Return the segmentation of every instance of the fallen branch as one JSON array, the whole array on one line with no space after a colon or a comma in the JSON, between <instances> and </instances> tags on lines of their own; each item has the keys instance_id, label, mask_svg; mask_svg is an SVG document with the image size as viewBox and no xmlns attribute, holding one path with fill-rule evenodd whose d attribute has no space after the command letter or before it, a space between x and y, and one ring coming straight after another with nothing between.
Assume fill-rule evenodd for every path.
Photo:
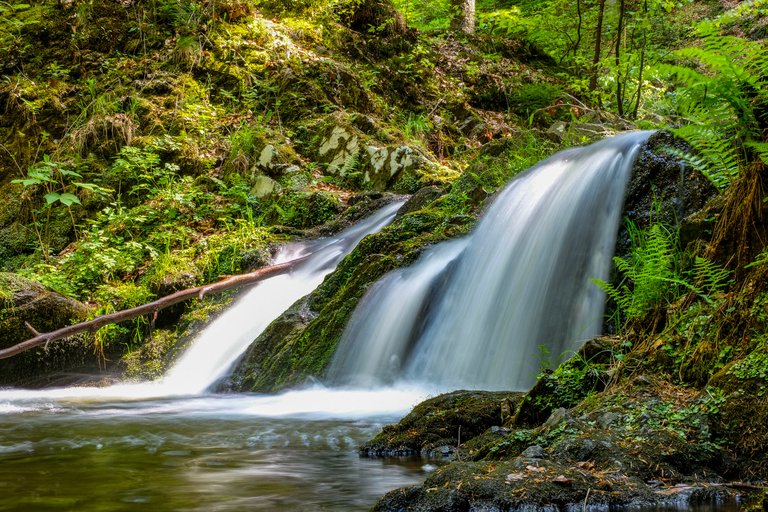
<instances>
[{"instance_id":1,"label":"fallen branch","mask_svg":"<svg viewBox=\"0 0 768 512\"><path fill-rule=\"evenodd\" d=\"M0 350L0 359L8 358L41 345L47 346L50 342L63 339L74 335L86 332L93 332L106 325L117 323L147 314L156 315L158 311L178 303L195 298L201 299L206 295L246 286L270 277L289 272L297 265L305 260L306 256L289 261L261 268L250 273L229 277L212 284L181 290L152 302L128 309L96 317L90 320L59 329L48 333L40 333L33 326L25 321L25 325L33 337L16 345Z\"/></svg>"}]
</instances>

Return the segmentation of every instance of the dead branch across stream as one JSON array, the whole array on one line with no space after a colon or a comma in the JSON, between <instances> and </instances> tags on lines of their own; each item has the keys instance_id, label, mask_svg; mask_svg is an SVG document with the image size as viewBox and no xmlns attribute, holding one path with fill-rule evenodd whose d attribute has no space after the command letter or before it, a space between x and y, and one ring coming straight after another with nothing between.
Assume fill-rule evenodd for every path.
<instances>
[{"instance_id":1,"label":"dead branch across stream","mask_svg":"<svg viewBox=\"0 0 768 512\"><path fill-rule=\"evenodd\" d=\"M24 323L34 337L20 343L4 349L0 349L0 359L8 358L33 348L85 332L93 332L106 325L117 323L147 314L156 315L158 311L178 303L195 298L201 299L207 295L242 287L259 282L264 279L292 271L297 265L306 260L307 255L290 261L261 268L250 273L233 276L211 284L181 290L152 302L128 309L96 317L90 320L72 325L47 333L41 333L28 323Z\"/></svg>"}]
</instances>

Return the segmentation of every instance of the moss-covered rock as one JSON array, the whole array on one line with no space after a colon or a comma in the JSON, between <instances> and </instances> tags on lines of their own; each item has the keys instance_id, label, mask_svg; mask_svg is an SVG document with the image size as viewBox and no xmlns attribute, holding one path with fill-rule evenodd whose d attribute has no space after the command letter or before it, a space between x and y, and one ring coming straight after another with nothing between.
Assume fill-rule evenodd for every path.
<instances>
[{"instance_id":1,"label":"moss-covered rock","mask_svg":"<svg viewBox=\"0 0 768 512\"><path fill-rule=\"evenodd\" d=\"M471 443L478 436L492 427L501 425L509 419L510 412L515 408L522 397L522 393L506 392L454 391L422 402L397 424L387 426L375 437L359 448L362 456L375 457L418 455L427 457L451 455L465 443Z\"/></svg>"},{"instance_id":2,"label":"moss-covered rock","mask_svg":"<svg viewBox=\"0 0 768 512\"><path fill-rule=\"evenodd\" d=\"M363 239L314 292L291 308L286 314L279 318L252 344L235 371L232 380L232 388L237 390L274 391L291 384L302 383L307 377L323 377L349 318L369 286L388 272L415 261L426 245L466 233L476 219L470 216L455 218L433 205L412 211L407 202L403 207L408 213L399 216L392 225ZM419 195L413 200L423 204L425 198Z\"/></svg>"},{"instance_id":3,"label":"moss-covered rock","mask_svg":"<svg viewBox=\"0 0 768 512\"><path fill-rule=\"evenodd\" d=\"M373 510L459 511L464 510L554 510L590 506L603 508L624 507L648 507L732 501L738 491L721 484L724 450L712 428L712 423L719 414L718 399L646 377L639 377L623 385L590 397L571 409L556 409L542 425L535 428L495 428L469 442L474 449L466 454L473 460L456 460L437 469L421 486L393 491L382 498ZM426 402L416 407L401 425L429 425L433 410ZM409 430L388 427L363 449L399 435L407 437ZM433 436L439 437L443 425L438 422L431 425ZM471 406L462 412L470 415Z\"/></svg>"},{"instance_id":4,"label":"moss-covered rock","mask_svg":"<svg viewBox=\"0 0 768 512\"><path fill-rule=\"evenodd\" d=\"M87 306L49 290L38 283L12 273L0 273L0 348L7 348L30 338L30 331L26 328L27 323L40 332L49 332L86 319L91 311ZM40 347L0 361L0 385L29 385L34 386L75 381L81 377L80 373L99 374L103 369L101 364L109 354L99 354L95 352L92 335L79 335L68 339L54 342L47 347Z\"/></svg>"},{"instance_id":5,"label":"moss-covered rock","mask_svg":"<svg viewBox=\"0 0 768 512\"><path fill-rule=\"evenodd\" d=\"M537 426L544 422L556 408L572 408L589 395L603 391L610 378L607 373L615 350L615 341L608 338L598 338L586 342L575 355L552 370L545 370L535 384L524 396L514 416L510 419L512 424L519 426Z\"/></svg>"}]
</instances>

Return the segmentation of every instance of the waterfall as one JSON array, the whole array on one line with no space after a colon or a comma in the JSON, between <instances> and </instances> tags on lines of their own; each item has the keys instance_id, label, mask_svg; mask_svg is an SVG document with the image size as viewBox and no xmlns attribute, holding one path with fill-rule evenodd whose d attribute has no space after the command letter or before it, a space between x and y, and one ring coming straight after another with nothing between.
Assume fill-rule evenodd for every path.
<instances>
[{"instance_id":1,"label":"waterfall","mask_svg":"<svg viewBox=\"0 0 768 512\"><path fill-rule=\"evenodd\" d=\"M264 280L240 297L219 316L199 333L186 351L158 384L164 394L200 394L225 376L235 362L251 343L270 323L295 302L312 291L321 284L325 276L334 270L343 257L351 251L363 237L381 229L392 221L402 202L386 206L364 220L335 236L306 243L293 244L281 249L274 262L279 263L309 254L307 259L291 272Z\"/></svg>"},{"instance_id":2,"label":"waterfall","mask_svg":"<svg viewBox=\"0 0 768 512\"><path fill-rule=\"evenodd\" d=\"M404 379L452 388L525 389L532 384L540 367L542 346L553 359L568 351L576 350L580 342L600 333L605 296L592 280L607 279L619 224L625 187L639 147L653 132L626 133L588 146L560 152L516 178L501 192L474 231L465 239L431 247L412 267L389 274L372 288L355 312L329 369L330 380L346 384L367 384Z\"/></svg>"}]
</instances>

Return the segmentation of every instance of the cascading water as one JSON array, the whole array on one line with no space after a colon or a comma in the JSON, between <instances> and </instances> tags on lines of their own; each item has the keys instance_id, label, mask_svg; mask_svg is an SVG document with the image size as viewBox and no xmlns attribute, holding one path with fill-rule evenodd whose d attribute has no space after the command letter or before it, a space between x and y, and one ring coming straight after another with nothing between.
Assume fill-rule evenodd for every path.
<instances>
[{"instance_id":1,"label":"cascading water","mask_svg":"<svg viewBox=\"0 0 768 512\"><path fill-rule=\"evenodd\" d=\"M304 243L299 243L283 247L274 260L278 263L305 256L307 257L289 273L265 279L243 294L226 310L203 329L190 344L187 350L162 379L152 382L133 384L119 384L107 387L91 388L82 387L35 390L0 390L0 413L5 405L12 409L16 407L15 400L30 401L54 399L137 399L201 395L225 375L237 359L269 324L292 304L315 289L364 236L378 231L390 223L403 202L396 202L381 209L372 215L335 236Z\"/></svg>"},{"instance_id":2,"label":"cascading water","mask_svg":"<svg viewBox=\"0 0 768 512\"><path fill-rule=\"evenodd\" d=\"M379 282L356 310L328 373L332 382L354 384L408 379L454 388L524 389L531 385L539 366L538 354L542 345L555 357L600 332L605 296L592 280L607 279L628 176L640 146L653 132L639 132L622 135L587 146L558 153L517 178L502 192L472 234L463 242L450 242L427 251L413 267L389 275Z\"/></svg>"},{"instance_id":3,"label":"cascading water","mask_svg":"<svg viewBox=\"0 0 768 512\"><path fill-rule=\"evenodd\" d=\"M436 388L416 386L361 390L310 388L271 396L247 394L222 395L206 393L268 322L317 285L363 236L391 222L399 205L393 205L336 237L286 249L277 260L311 254L292 274L267 279L243 295L236 304L205 329L165 378L152 383L94 388L0 390L0 483L5 491L0 501L2 511L126 509L144 508L157 511L322 509L348 511L367 509L383 492L423 480L423 468L359 458L354 449L387 422L394 421ZM604 277L613 242L624 183L634 152L648 134L636 134L554 156L509 186L470 237L441 244L426 252L416 265L392 273L376 284L355 314L331 369L338 381L376 382L409 379L451 387L520 387L536 361L526 354L544 341L556 350L597 331L602 304L599 290L590 287L589 277Z\"/></svg>"},{"instance_id":4,"label":"cascading water","mask_svg":"<svg viewBox=\"0 0 768 512\"><path fill-rule=\"evenodd\" d=\"M258 335L278 316L296 301L309 293L322 283L325 276L332 271L345 255L349 253L365 235L378 231L391 222L402 203L398 202L383 208L373 215L334 237L303 244L297 244L283 248L276 258L275 264L310 254L311 255L292 272L267 279L248 292L204 329L196 338L185 353L158 384L164 394L197 394L203 392L227 374L232 365Z\"/></svg>"}]
</instances>

